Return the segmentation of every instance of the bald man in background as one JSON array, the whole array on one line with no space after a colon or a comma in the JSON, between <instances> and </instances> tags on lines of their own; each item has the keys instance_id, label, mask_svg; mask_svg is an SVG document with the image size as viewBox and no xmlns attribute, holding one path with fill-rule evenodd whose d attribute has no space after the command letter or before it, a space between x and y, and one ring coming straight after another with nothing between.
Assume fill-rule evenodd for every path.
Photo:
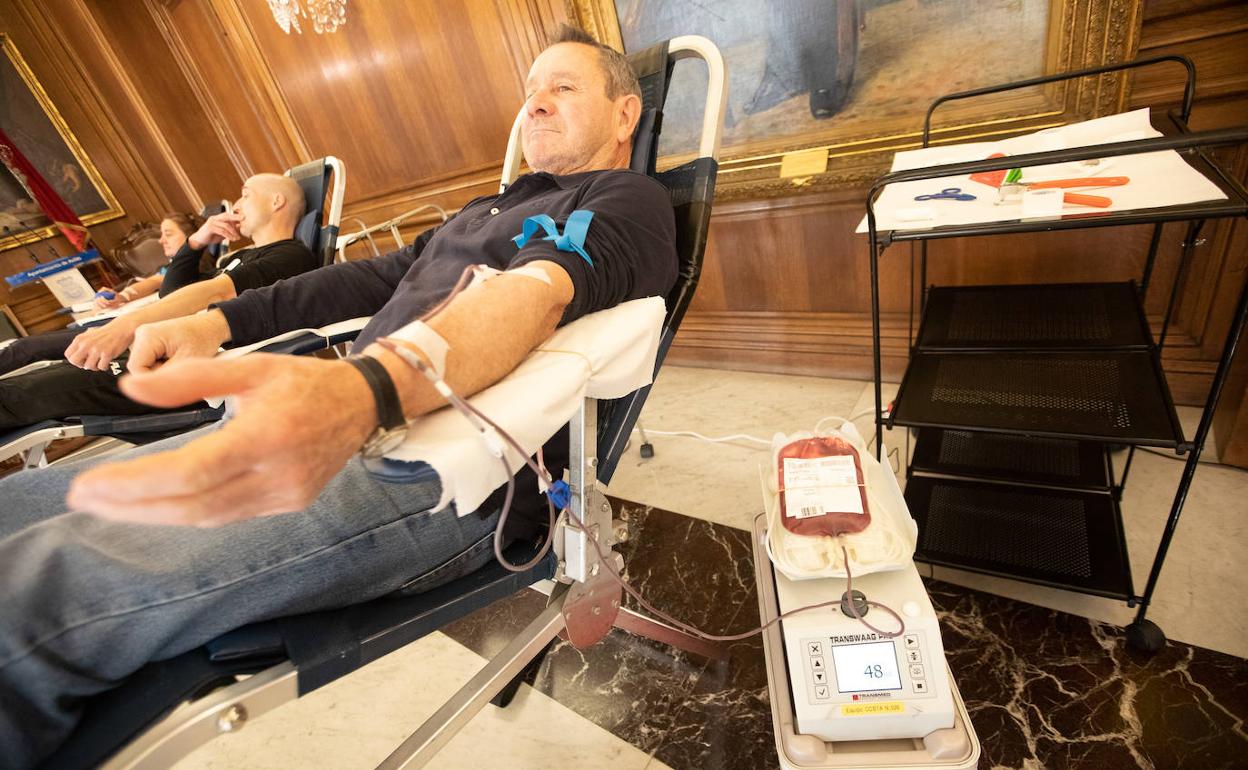
<instances>
[{"instance_id":1,"label":"bald man in background","mask_svg":"<svg viewBox=\"0 0 1248 770\"><path fill-rule=\"evenodd\" d=\"M260 288L318 267L318 260L305 245L292 237L306 206L302 190L294 180L278 174L265 173L249 177L231 211L211 217L187 241L172 260L161 287L161 300L119 316L100 327L58 334L66 346L58 348L41 343L37 353L19 348L20 342L10 346L3 371L17 368L35 360L64 356L66 362L26 374L0 379L0 430L8 430L44 420L80 414L126 415L152 412L152 408L132 402L120 392L115 381L125 370L125 354L142 325L190 315L235 297L249 289ZM215 244L250 238L252 246L232 254L227 264L209 277L198 272L203 250ZM35 336L27 346L42 339Z\"/></svg>"}]
</instances>

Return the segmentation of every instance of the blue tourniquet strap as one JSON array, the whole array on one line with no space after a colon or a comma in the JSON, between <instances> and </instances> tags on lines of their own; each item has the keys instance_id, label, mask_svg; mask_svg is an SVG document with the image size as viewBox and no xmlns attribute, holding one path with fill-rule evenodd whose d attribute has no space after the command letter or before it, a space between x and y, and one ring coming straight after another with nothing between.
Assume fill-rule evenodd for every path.
<instances>
[{"instance_id":1,"label":"blue tourniquet strap","mask_svg":"<svg viewBox=\"0 0 1248 770\"><path fill-rule=\"evenodd\" d=\"M543 240L554 241L556 249L577 253L592 267L593 261L583 247L593 212L588 210L574 210L567 219L563 234L559 234L557 224L549 215L543 214L531 216L525 219L522 225L522 233L512 239L518 248L523 248L539 229L547 233Z\"/></svg>"}]
</instances>

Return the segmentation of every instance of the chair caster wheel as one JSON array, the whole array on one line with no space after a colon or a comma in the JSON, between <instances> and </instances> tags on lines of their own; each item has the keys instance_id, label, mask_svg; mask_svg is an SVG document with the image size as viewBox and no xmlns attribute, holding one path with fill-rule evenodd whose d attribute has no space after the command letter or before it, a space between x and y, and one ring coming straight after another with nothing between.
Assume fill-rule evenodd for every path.
<instances>
[{"instance_id":1,"label":"chair caster wheel","mask_svg":"<svg viewBox=\"0 0 1248 770\"><path fill-rule=\"evenodd\" d=\"M1152 621L1146 619L1133 622L1126 628L1126 636L1128 644L1135 649L1152 654L1158 652L1166 646L1166 638L1163 631Z\"/></svg>"}]
</instances>

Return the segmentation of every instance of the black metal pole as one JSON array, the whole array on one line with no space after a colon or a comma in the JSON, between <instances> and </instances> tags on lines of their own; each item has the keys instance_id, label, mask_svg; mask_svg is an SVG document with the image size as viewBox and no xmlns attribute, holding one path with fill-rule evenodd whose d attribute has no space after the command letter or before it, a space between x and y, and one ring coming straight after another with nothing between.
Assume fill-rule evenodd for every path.
<instances>
[{"instance_id":1,"label":"black metal pole","mask_svg":"<svg viewBox=\"0 0 1248 770\"><path fill-rule=\"evenodd\" d=\"M871 233L870 250L870 267L871 289L873 357L873 380L875 409L874 418L876 429L875 455L878 462L881 458L883 422L882 417L882 391L881 387L882 365L878 273L879 247L875 239L874 217L872 215L870 226Z\"/></svg>"},{"instance_id":2,"label":"black metal pole","mask_svg":"<svg viewBox=\"0 0 1248 770\"><path fill-rule=\"evenodd\" d=\"M1164 225L1160 221L1154 225L1153 233L1151 237L1149 249L1144 269L1140 286L1139 295L1141 306L1145 304L1156 257L1159 247L1161 235Z\"/></svg>"},{"instance_id":3,"label":"black metal pole","mask_svg":"<svg viewBox=\"0 0 1248 770\"><path fill-rule=\"evenodd\" d=\"M1181 113L1185 123L1189 119L1193 102L1196 74L1194 65L1187 57L1176 55L1165 55L1156 57L1049 75L1003 84L985 87L944 95L933 101L926 112L922 137L923 147L929 146L932 113L941 105L947 102L1066 80L1138 68L1164 62L1175 62L1183 65L1186 70L1186 79Z\"/></svg>"},{"instance_id":4,"label":"black metal pole","mask_svg":"<svg viewBox=\"0 0 1248 770\"><path fill-rule=\"evenodd\" d=\"M1205 220L1196 220L1189 223L1188 229L1181 250L1180 259L1172 285L1161 329L1157 343L1157 354L1160 356L1181 288L1185 281L1191 254L1195 246L1195 242L1204 226Z\"/></svg>"},{"instance_id":5,"label":"black metal pole","mask_svg":"<svg viewBox=\"0 0 1248 770\"><path fill-rule=\"evenodd\" d=\"M1128 476L1136 449L1136 445L1131 445L1128 450L1128 453L1120 479L1114 485L1114 491L1115 499L1120 501L1122 493L1125 488L1126 481Z\"/></svg>"},{"instance_id":6,"label":"black metal pole","mask_svg":"<svg viewBox=\"0 0 1248 770\"><path fill-rule=\"evenodd\" d=\"M1246 279L1241 290L1234 320L1228 332L1218 367L1215 373L1191 450L1186 462L1173 503L1149 576L1135 619L1136 624L1143 621L1180 516L1212 422L1212 418L1218 402L1248 316L1248 279Z\"/></svg>"}]
</instances>

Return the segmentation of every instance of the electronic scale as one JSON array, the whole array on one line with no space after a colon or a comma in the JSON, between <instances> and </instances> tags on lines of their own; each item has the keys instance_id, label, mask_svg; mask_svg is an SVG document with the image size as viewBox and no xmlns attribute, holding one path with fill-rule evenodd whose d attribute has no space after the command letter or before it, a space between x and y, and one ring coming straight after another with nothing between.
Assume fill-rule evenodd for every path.
<instances>
[{"instance_id":1,"label":"electronic scale","mask_svg":"<svg viewBox=\"0 0 1248 770\"><path fill-rule=\"evenodd\" d=\"M937 617L913 563L906 568L854 577L853 586L871 600L892 607L906 622L902 636L883 639L837 605L800 613L768 628L763 635L774 728L781 766L787 770L819 770L823 768L975 768L981 748L945 661ZM845 579L831 578L794 581L774 569L765 549L766 515L755 519L754 544L760 611L764 624L784 611L837 599L845 593ZM897 627L895 618L875 608L865 617L880 630L891 631Z\"/></svg>"}]
</instances>

